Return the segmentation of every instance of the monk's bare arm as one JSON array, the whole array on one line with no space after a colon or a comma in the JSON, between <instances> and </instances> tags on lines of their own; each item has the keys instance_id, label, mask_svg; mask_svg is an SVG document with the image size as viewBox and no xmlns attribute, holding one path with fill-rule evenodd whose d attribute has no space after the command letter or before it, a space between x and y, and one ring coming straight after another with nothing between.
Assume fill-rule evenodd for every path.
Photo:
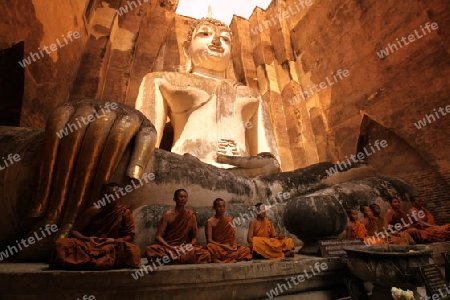
<instances>
[{"instance_id":1,"label":"monk's bare arm","mask_svg":"<svg viewBox=\"0 0 450 300\"><path fill-rule=\"evenodd\" d=\"M235 235L234 237L232 246L232 250L237 250L237 239Z\"/></svg>"},{"instance_id":2,"label":"monk's bare arm","mask_svg":"<svg viewBox=\"0 0 450 300\"><path fill-rule=\"evenodd\" d=\"M388 209L388 210L385 215L384 217L387 224L389 225L392 220L393 216L394 213L392 209Z\"/></svg>"},{"instance_id":3,"label":"monk's bare arm","mask_svg":"<svg viewBox=\"0 0 450 300\"><path fill-rule=\"evenodd\" d=\"M277 238L281 239L284 238L284 235L278 233L275 229L272 223L269 220L270 225L269 226L269 234L270 238Z\"/></svg>"},{"instance_id":4,"label":"monk's bare arm","mask_svg":"<svg viewBox=\"0 0 450 300\"><path fill-rule=\"evenodd\" d=\"M425 228L428 227L437 227L439 226L432 225L422 220L419 216L419 210L417 208L413 207L412 207L409 212L409 214L415 218L417 218L417 223L423 227Z\"/></svg>"},{"instance_id":5,"label":"monk's bare arm","mask_svg":"<svg viewBox=\"0 0 450 300\"><path fill-rule=\"evenodd\" d=\"M208 219L205 228L205 234L207 241L207 243L211 243L214 244L219 245L218 243L213 240L212 235L212 220Z\"/></svg>"},{"instance_id":6,"label":"monk's bare arm","mask_svg":"<svg viewBox=\"0 0 450 300\"><path fill-rule=\"evenodd\" d=\"M191 220L190 225L192 228L193 234L192 238L190 242L192 245L196 245L198 238L198 230L197 223L195 215L192 215L192 219Z\"/></svg>"},{"instance_id":7,"label":"monk's bare arm","mask_svg":"<svg viewBox=\"0 0 450 300\"><path fill-rule=\"evenodd\" d=\"M169 248L174 248L168 244L164 239L163 236L167 228L168 223L170 215L167 211L162 217L156 234L155 237L156 242L160 244Z\"/></svg>"},{"instance_id":8,"label":"monk's bare arm","mask_svg":"<svg viewBox=\"0 0 450 300\"><path fill-rule=\"evenodd\" d=\"M249 224L249 226L247 238L247 242L250 244L254 243L253 242L254 233L254 229L256 225L256 219L252 219Z\"/></svg>"},{"instance_id":9,"label":"monk's bare arm","mask_svg":"<svg viewBox=\"0 0 450 300\"><path fill-rule=\"evenodd\" d=\"M348 225L346 231L346 237L347 239L351 239L353 234L352 233L354 225L354 223L350 222L348 222Z\"/></svg>"},{"instance_id":10,"label":"monk's bare arm","mask_svg":"<svg viewBox=\"0 0 450 300\"><path fill-rule=\"evenodd\" d=\"M81 232L85 229L93 217L99 213L100 211L96 207L92 206L84 212L76 222L73 228L70 232L70 236L71 236L80 240L85 241L90 241L96 243L95 239L98 237L88 237L84 236Z\"/></svg>"}]
</instances>

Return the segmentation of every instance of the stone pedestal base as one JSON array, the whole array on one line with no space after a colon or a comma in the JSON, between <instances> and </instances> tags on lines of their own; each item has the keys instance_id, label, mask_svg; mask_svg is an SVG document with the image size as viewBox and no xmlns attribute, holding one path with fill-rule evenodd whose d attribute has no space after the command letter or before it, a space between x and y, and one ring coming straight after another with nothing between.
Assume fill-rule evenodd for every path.
<instances>
[{"instance_id":1,"label":"stone pedestal base","mask_svg":"<svg viewBox=\"0 0 450 300\"><path fill-rule=\"evenodd\" d=\"M320 256L320 250L318 242L318 240L310 240L306 241L303 241L304 243L303 247L298 251L298 254Z\"/></svg>"}]
</instances>

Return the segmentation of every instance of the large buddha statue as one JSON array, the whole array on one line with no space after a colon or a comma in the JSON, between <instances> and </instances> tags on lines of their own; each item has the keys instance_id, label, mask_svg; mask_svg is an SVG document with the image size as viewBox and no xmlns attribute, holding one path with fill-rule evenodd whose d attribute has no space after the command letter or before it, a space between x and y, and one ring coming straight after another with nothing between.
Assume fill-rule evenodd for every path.
<instances>
[{"instance_id":1,"label":"large buddha statue","mask_svg":"<svg viewBox=\"0 0 450 300\"><path fill-rule=\"evenodd\" d=\"M230 29L222 22L207 18L195 22L184 45L187 60L186 73L160 72L147 74L142 82L136 104L137 109L116 103L92 100L65 103L54 110L47 123L45 131L26 128L0 128L0 158L16 153L21 159L0 173L0 227L0 250L23 238L27 239L54 224L58 228L51 238L22 250L20 254L25 259L41 259L48 256L53 239L67 236L80 212L99 200L103 183L113 180L128 188L122 201L136 211L143 207L168 206L173 190L182 187L190 192L190 202L193 207L209 209L211 200L220 197L229 202L235 216L247 212L247 207L258 202L276 205L275 195L283 194L283 201L290 198L292 203L306 203L301 196L327 187L326 171L332 164L326 163L290 172L280 173L278 154L267 106L256 91L226 78L232 39ZM325 236L337 234L347 226L345 214L336 196L316 195L322 198L324 218L320 219L319 214L306 213L303 224L294 208L290 215L299 229ZM160 145L168 118L173 128L172 153L154 148ZM137 226L140 221L145 229L154 225L151 220L161 218L156 214L162 210L155 209L146 216L135 216ZM312 205L298 205L316 210L319 206L315 199ZM155 180L147 182L151 171ZM314 227L315 222L321 222L321 226ZM384 180L380 185L389 186ZM149 235L143 243L148 244Z\"/></svg>"},{"instance_id":2,"label":"large buddha statue","mask_svg":"<svg viewBox=\"0 0 450 300\"><path fill-rule=\"evenodd\" d=\"M226 72L230 61L232 36L229 28L222 22L209 18L205 18L196 21L191 28L184 46L184 52L187 57L186 73L174 73L160 72L147 74L142 82L135 107L140 111L155 125L157 133L156 147L160 144L164 127L168 116L173 127L174 135L171 151L180 154L189 153L204 162L222 168L229 168L234 172L251 176L275 173L279 171L278 152L266 104L255 90L227 79Z\"/></svg>"}]
</instances>

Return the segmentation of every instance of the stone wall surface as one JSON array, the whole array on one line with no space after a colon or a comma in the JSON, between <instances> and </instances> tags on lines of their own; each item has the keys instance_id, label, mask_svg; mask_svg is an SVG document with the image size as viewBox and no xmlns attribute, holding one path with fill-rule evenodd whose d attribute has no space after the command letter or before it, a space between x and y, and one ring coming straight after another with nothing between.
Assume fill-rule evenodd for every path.
<instances>
[{"instance_id":1,"label":"stone wall surface","mask_svg":"<svg viewBox=\"0 0 450 300\"><path fill-rule=\"evenodd\" d=\"M375 167L377 173L394 175L409 180L428 201L428 206L440 222L450 222L450 196L445 192L450 186L450 162L447 154L450 141L450 118L437 110L449 106L450 50L450 2L443 0L396 1L354 0L321 0L311 1L281 0L272 2L266 11L256 7L249 20L235 16L230 26L234 36L234 61L230 68L229 76L258 90L269 106L284 172L320 162L341 162L374 144L376 140L386 140L389 146L368 156L365 161ZM79 31L81 37L26 67L21 126L42 127L50 110L64 101L92 97L134 105L141 80L147 72L172 71L185 63L182 45L193 19L175 14L178 0L107 0L47 2L25 0L0 4L4 26L0 26L0 50L24 41L24 55L50 44L69 31ZM418 129L416 125L420 119L427 125ZM381 49L390 53L381 58ZM426 29L427 22L437 27Z\"/></svg>"},{"instance_id":2,"label":"stone wall surface","mask_svg":"<svg viewBox=\"0 0 450 300\"><path fill-rule=\"evenodd\" d=\"M450 142L450 118L439 113L440 118L429 117L428 125L419 129L413 124L436 111L449 105L449 94L448 81L450 77L448 44L450 15L450 3L443 1L420 1L412 3L365 1L325 1L307 2L303 8L298 1L278 1L274 10L275 2L265 11L256 8L249 20L253 43L255 63L265 76L258 76L260 91L271 90L271 100L280 97L271 112L277 123L286 118L286 127L276 133L279 138L284 129L288 134L290 147L284 143L280 152L287 148L293 157L294 168L302 167L318 161L341 162L374 144L376 140L386 140L389 146L366 157L366 162L374 165L378 173L395 175L409 180L428 201L428 206L440 223L449 221L449 197L445 192L449 185L449 162L446 152ZM383 58L377 54L390 43L393 51ZM402 42L400 47L396 41L411 35L416 39L407 45ZM350 76L334 77L338 70L348 70ZM428 22L437 24L437 30L424 28ZM284 20L275 22L273 18L277 11ZM255 32L256 26L262 26L262 33ZM287 39L291 47L285 46ZM300 91L309 95L301 96ZM301 150L294 155L296 148ZM371 125L367 127L367 118Z\"/></svg>"},{"instance_id":3,"label":"stone wall surface","mask_svg":"<svg viewBox=\"0 0 450 300\"><path fill-rule=\"evenodd\" d=\"M20 122L21 126L34 127L43 127L49 113L55 106L68 100L71 85L80 61L80 56L86 41L86 17L85 10L89 1L85 0L77 1L60 1L52 2L37 0L26 0L22 1L1 1L0 6L0 49L6 49L24 41L23 47L24 59L28 59L30 64L24 66L24 90L23 99L5 99L0 95L1 101L23 101ZM68 39L69 33L79 32L79 38Z\"/></svg>"}]
</instances>

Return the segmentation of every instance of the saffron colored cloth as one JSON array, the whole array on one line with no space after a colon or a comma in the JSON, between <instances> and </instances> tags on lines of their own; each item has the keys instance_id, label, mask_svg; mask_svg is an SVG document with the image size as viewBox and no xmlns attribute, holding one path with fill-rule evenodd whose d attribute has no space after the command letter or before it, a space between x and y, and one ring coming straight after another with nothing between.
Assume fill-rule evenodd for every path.
<instances>
[{"instance_id":1,"label":"saffron colored cloth","mask_svg":"<svg viewBox=\"0 0 450 300\"><path fill-rule=\"evenodd\" d=\"M186 249L186 245L190 243L192 239L198 235L198 229L195 214L190 210L186 210L178 215L174 220L168 224L165 232L163 236L164 240L171 246L179 246L184 244L183 248ZM149 263L153 260L161 259L166 256L169 256L171 263L193 264L198 263L209 263L211 260L210 253L202 247L193 245L191 250L184 253L181 251L177 253L170 249L162 245L154 244L146 247L146 255Z\"/></svg>"},{"instance_id":2,"label":"saffron colored cloth","mask_svg":"<svg viewBox=\"0 0 450 300\"><path fill-rule=\"evenodd\" d=\"M395 236L391 234L391 232L387 230L388 227L385 218L379 216L377 217L369 218L368 226L366 227L368 232L368 237L364 239L365 243L371 245L386 244L389 238L390 243L400 245L415 244L414 239L407 232L403 231L398 232L398 235Z\"/></svg>"},{"instance_id":3,"label":"saffron colored cloth","mask_svg":"<svg viewBox=\"0 0 450 300\"><path fill-rule=\"evenodd\" d=\"M373 217L373 218L375 221L377 229L376 228L375 232L379 232L384 231L387 227L387 223L385 218L381 216L377 216L379 217Z\"/></svg>"},{"instance_id":4,"label":"saffron colored cloth","mask_svg":"<svg viewBox=\"0 0 450 300\"><path fill-rule=\"evenodd\" d=\"M238 261L247 260L251 260L252 256L251 249L246 246L237 245L237 251L228 251L221 247L221 246L210 243L208 243L206 247L210 253L212 262L217 263L233 263ZM220 244L224 244L232 247L236 240L235 234L236 230L231 226L232 218L224 216L220 218L216 226L212 227L212 240Z\"/></svg>"},{"instance_id":5,"label":"saffron colored cloth","mask_svg":"<svg viewBox=\"0 0 450 300\"><path fill-rule=\"evenodd\" d=\"M394 211L394 214L390 223L388 224L393 226L394 230L396 230L395 225L398 224L402 225L403 227L400 233L401 236L404 235L404 232L408 233L416 243L421 243L425 242L428 236L428 235L424 230L420 230L414 227L410 227L413 225L409 220L408 215L404 211L400 209L399 211Z\"/></svg>"},{"instance_id":6,"label":"saffron colored cloth","mask_svg":"<svg viewBox=\"0 0 450 300\"><path fill-rule=\"evenodd\" d=\"M367 231L363 223L359 221L355 221L355 224L351 229L350 235L346 237L349 239L365 238L367 234Z\"/></svg>"},{"instance_id":7,"label":"saffron colored cloth","mask_svg":"<svg viewBox=\"0 0 450 300\"><path fill-rule=\"evenodd\" d=\"M252 250L265 258L285 258L283 251L294 250L294 244L291 238L277 239L279 238L270 238L270 236L277 234L270 220L266 217L263 222L257 225L255 229L253 239L253 245Z\"/></svg>"},{"instance_id":8,"label":"saffron colored cloth","mask_svg":"<svg viewBox=\"0 0 450 300\"><path fill-rule=\"evenodd\" d=\"M365 227L367 231L367 235L370 236L374 235L379 229L378 228L377 220L373 217L367 217L369 218L364 218L363 222L362 222Z\"/></svg>"},{"instance_id":9,"label":"saffron colored cloth","mask_svg":"<svg viewBox=\"0 0 450 300\"><path fill-rule=\"evenodd\" d=\"M90 222L82 233L87 237L94 236L102 238L113 238L117 240L113 243L99 246L89 241L84 241L74 238L64 238L56 240L49 264L50 269L81 270L104 270L125 267L140 267L140 249L135 245L121 239L126 236L135 236L135 223L130 209L124 205L116 204L105 211L93 217Z\"/></svg>"},{"instance_id":10,"label":"saffron colored cloth","mask_svg":"<svg viewBox=\"0 0 450 300\"><path fill-rule=\"evenodd\" d=\"M444 241L450 239L450 224L442 225L443 226L438 226L433 216L427 209L423 208L419 210L413 206L410 210L410 216L415 212L415 216L419 217L417 216L421 210L425 215L420 220L436 227L426 227L422 229L427 233L426 240L430 242L439 242Z\"/></svg>"}]
</instances>

